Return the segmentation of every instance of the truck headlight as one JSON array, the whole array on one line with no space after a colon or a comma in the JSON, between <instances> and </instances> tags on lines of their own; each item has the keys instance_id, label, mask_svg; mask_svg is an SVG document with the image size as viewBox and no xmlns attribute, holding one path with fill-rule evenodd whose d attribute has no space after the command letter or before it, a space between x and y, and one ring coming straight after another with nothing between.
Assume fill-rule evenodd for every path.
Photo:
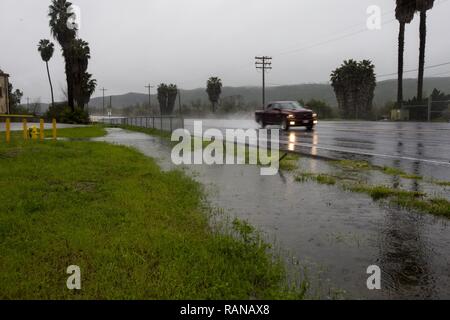
<instances>
[{"instance_id":1,"label":"truck headlight","mask_svg":"<svg viewBox=\"0 0 450 320\"><path fill-rule=\"evenodd\" d=\"M290 119L294 118L294 115L290 114L288 116L289 120Z\"/></svg>"},{"instance_id":2,"label":"truck headlight","mask_svg":"<svg viewBox=\"0 0 450 320\"><path fill-rule=\"evenodd\" d=\"M313 117L316 118L318 116L317 113L313 113Z\"/></svg>"}]
</instances>

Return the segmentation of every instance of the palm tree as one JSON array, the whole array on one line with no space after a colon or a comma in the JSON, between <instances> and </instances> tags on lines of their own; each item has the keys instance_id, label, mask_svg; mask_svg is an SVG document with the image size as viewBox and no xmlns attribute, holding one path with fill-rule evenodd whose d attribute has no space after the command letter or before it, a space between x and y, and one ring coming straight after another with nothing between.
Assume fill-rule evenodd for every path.
<instances>
[{"instance_id":1,"label":"palm tree","mask_svg":"<svg viewBox=\"0 0 450 320\"><path fill-rule=\"evenodd\" d=\"M426 27L427 11L433 8L434 0L416 0L416 10L420 12L420 43L419 66L418 77L417 100L422 102L423 94L423 84L424 72L425 60L426 38Z\"/></svg>"},{"instance_id":2,"label":"palm tree","mask_svg":"<svg viewBox=\"0 0 450 320\"><path fill-rule=\"evenodd\" d=\"M403 60L404 56L405 32L405 26L410 23L413 19L416 8L415 0L397 0L396 3L396 13L395 11L396 18L399 22L400 26L399 30L398 43L398 86L397 105L401 110L403 103L403 70L404 64Z\"/></svg>"},{"instance_id":3,"label":"palm tree","mask_svg":"<svg viewBox=\"0 0 450 320\"><path fill-rule=\"evenodd\" d=\"M73 91L74 100L76 101L78 108L83 109L86 103L86 88L90 79L91 75L87 73L88 65L90 57L90 51L89 44L81 39L77 39L72 42L70 50L70 55L72 59L72 69Z\"/></svg>"},{"instance_id":4,"label":"palm tree","mask_svg":"<svg viewBox=\"0 0 450 320\"><path fill-rule=\"evenodd\" d=\"M369 118L371 111L374 95L374 91L376 86L375 67L370 60L365 60L358 62L354 60L343 61L345 62L341 66L332 72L331 77L331 84L335 92L338 103L338 106L341 111L344 118L359 119L362 113L362 118Z\"/></svg>"},{"instance_id":5,"label":"palm tree","mask_svg":"<svg viewBox=\"0 0 450 320\"><path fill-rule=\"evenodd\" d=\"M212 104L213 112L214 113L216 108L215 108L220 98L220 96L222 92L222 83L220 78L216 77L212 77L208 79L206 92L208 93L209 99Z\"/></svg>"},{"instance_id":6,"label":"palm tree","mask_svg":"<svg viewBox=\"0 0 450 320\"><path fill-rule=\"evenodd\" d=\"M49 60L52 58L54 51L54 44L48 40L46 39L41 39L38 45L38 51L41 55L42 60L46 63L46 67L50 86L51 92L52 106L54 106L54 96L52 83L48 64Z\"/></svg>"},{"instance_id":7,"label":"palm tree","mask_svg":"<svg viewBox=\"0 0 450 320\"><path fill-rule=\"evenodd\" d=\"M165 110L167 109L168 103L168 87L166 84L162 83L158 86L157 91L157 98L159 103L160 109L160 114L162 115L166 114Z\"/></svg>"},{"instance_id":8,"label":"palm tree","mask_svg":"<svg viewBox=\"0 0 450 320\"><path fill-rule=\"evenodd\" d=\"M168 102L167 109L166 111L168 115L171 115L173 112L175 108L175 105L179 90L178 92L178 90L177 85L173 84L171 84L167 87L168 97Z\"/></svg>"},{"instance_id":9,"label":"palm tree","mask_svg":"<svg viewBox=\"0 0 450 320\"><path fill-rule=\"evenodd\" d=\"M73 13L70 12L71 3L66 0L52 0L52 3L49 8L49 19L50 17L49 25L53 36L58 42L61 45L65 62L65 68L67 83L67 95L69 107L74 111L73 77L73 66L71 52L72 43L75 39L77 30L73 28L68 28L68 20L72 17Z\"/></svg>"}]
</instances>

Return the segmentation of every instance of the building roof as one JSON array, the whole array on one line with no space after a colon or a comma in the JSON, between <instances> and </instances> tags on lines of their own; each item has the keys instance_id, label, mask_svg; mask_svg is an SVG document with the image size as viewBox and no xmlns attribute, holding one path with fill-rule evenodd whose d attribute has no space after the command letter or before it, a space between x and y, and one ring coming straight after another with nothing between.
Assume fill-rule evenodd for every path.
<instances>
[{"instance_id":1,"label":"building roof","mask_svg":"<svg viewBox=\"0 0 450 320\"><path fill-rule=\"evenodd\" d=\"M0 68L0 74L1 76L5 76L9 77L9 74L4 73Z\"/></svg>"}]
</instances>

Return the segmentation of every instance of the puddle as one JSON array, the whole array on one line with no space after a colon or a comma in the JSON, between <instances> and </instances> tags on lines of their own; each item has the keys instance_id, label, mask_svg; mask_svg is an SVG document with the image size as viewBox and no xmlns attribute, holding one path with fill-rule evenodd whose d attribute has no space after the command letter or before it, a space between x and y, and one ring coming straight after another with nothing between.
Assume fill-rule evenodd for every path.
<instances>
[{"instance_id":1,"label":"puddle","mask_svg":"<svg viewBox=\"0 0 450 320\"><path fill-rule=\"evenodd\" d=\"M296 183L292 173L281 173L276 176L260 176L259 167L242 165L220 166L195 165L182 167L188 174L204 185L211 205L225 210L227 214L247 220L265 234L267 239L274 240L285 252L299 260L301 265L311 269L313 292L315 284L320 285L321 297L326 297L332 288L344 289L346 298L377 299L381 298L396 299L422 298L450 299L450 231L449 220L428 215L411 212L374 202L370 197L363 194L351 193L334 186L319 185L313 182ZM132 146L148 156L155 158L164 170L175 169L170 160L171 147L166 141L140 133L130 132L119 129L108 129L108 136L94 140ZM369 291L366 286L367 275L366 270L369 265L378 265L382 270L382 290ZM302 158L301 166L306 172L321 172L332 169L327 162L310 158Z\"/></svg>"}]
</instances>

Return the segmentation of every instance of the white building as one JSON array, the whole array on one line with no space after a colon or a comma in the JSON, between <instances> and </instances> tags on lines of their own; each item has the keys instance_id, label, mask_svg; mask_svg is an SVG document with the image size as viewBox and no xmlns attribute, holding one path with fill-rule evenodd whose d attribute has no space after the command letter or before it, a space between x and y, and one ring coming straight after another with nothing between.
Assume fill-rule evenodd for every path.
<instances>
[{"instance_id":1,"label":"white building","mask_svg":"<svg viewBox=\"0 0 450 320\"><path fill-rule=\"evenodd\" d=\"M5 73L0 69L0 114L8 114L9 112L9 98L8 93L9 75Z\"/></svg>"}]
</instances>

